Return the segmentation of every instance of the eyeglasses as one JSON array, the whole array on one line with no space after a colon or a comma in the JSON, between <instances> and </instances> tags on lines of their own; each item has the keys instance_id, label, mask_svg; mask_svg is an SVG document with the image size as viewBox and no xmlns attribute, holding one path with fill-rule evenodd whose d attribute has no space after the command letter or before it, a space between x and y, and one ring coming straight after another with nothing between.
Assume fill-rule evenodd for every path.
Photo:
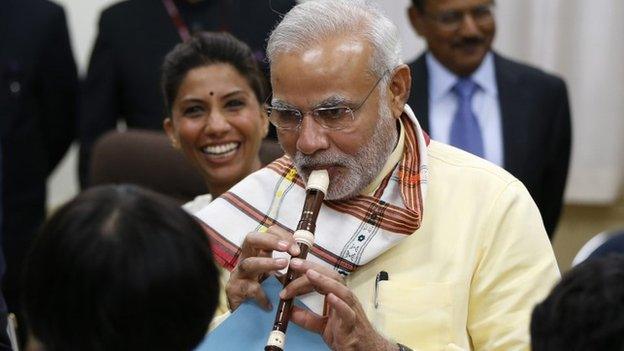
<instances>
[{"instance_id":1,"label":"eyeglasses","mask_svg":"<svg viewBox=\"0 0 624 351\"><path fill-rule=\"evenodd\" d=\"M435 14L427 14L426 16L430 19L438 23L443 30L454 31L460 28L465 15L470 15L475 23L479 25L483 25L491 23L494 17L493 14L494 3L490 1L490 3L474 7L467 10L453 10L445 11Z\"/></svg>"},{"instance_id":2,"label":"eyeglasses","mask_svg":"<svg viewBox=\"0 0 624 351\"><path fill-rule=\"evenodd\" d=\"M371 95L380 82L390 70L386 70L379 78L371 89L362 101L354 107L350 107L342 105L327 107L322 107L307 111L283 107L271 106L267 108L267 113L270 121L277 129L285 131L295 131L299 130L304 116L310 114L315 121L325 129L336 131L345 129L353 125L355 118L355 112L359 110L365 103Z\"/></svg>"}]
</instances>

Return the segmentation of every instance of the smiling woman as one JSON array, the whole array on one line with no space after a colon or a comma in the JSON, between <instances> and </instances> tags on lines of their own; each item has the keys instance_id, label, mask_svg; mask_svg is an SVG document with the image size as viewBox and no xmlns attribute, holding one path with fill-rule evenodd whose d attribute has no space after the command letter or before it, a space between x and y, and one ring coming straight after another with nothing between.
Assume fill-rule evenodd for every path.
<instances>
[{"instance_id":1,"label":"smiling woman","mask_svg":"<svg viewBox=\"0 0 624 351\"><path fill-rule=\"evenodd\" d=\"M224 33L202 33L183 43L178 45L166 56L162 71L162 86L167 114L163 126L174 147L180 149L201 173L207 184L212 196L218 196L249 174L261 167L259 152L261 142L268 132L268 120L262 104L266 97L263 76L248 46L231 35Z\"/></svg>"}]
</instances>

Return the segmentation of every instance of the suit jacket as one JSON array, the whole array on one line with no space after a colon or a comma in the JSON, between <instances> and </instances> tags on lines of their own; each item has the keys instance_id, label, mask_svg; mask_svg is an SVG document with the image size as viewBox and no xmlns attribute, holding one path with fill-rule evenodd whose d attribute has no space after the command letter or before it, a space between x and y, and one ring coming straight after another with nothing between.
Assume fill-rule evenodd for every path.
<instances>
[{"instance_id":1,"label":"suit jacket","mask_svg":"<svg viewBox=\"0 0 624 351\"><path fill-rule=\"evenodd\" d=\"M130 0L114 4L102 12L99 23L99 31L91 57L87 76L83 86L83 99L80 128L80 170L82 186L86 186L91 149L94 142L107 131L115 129L118 120L125 120L128 128L162 130L162 123L165 113L160 87L160 70L164 57L181 40L176 28L160 0ZM258 58L263 61L266 37L280 17L277 12L284 13L295 4L295 0L236 0L229 0L226 7L224 0L205 0L194 5L178 2L178 7L183 16L193 8L206 14L202 30L227 30L249 45Z\"/></svg>"},{"instance_id":2,"label":"suit jacket","mask_svg":"<svg viewBox=\"0 0 624 351\"><path fill-rule=\"evenodd\" d=\"M10 340L7 332L7 328L8 322L6 308L5 308L0 311L0 351L12 351L11 345L10 344Z\"/></svg>"},{"instance_id":3,"label":"suit jacket","mask_svg":"<svg viewBox=\"0 0 624 351\"><path fill-rule=\"evenodd\" d=\"M60 6L46 0L4 0L0 14L0 136L2 143L3 219L4 251L7 263L7 270L4 283L5 294L9 308L15 310L17 303L17 287L21 263L36 230L44 217L46 193L46 179L64 155L74 137L77 87L77 73L71 49L64 11Z\"/></svg>"},{"instance_id":4,"label":"suit jacket","mask_svg":"<svg viewBox=\"0 0 624 351\"><path fill-rule=\"evenodd\" d=\"M495 72L499 95L503 140L504 168L524 183L538 206L548 234L552 238L561 210L570 156L571 138L571 119L566 85L562 79L537 69L502 57L495 53L494 58ZM424 130L429 132L429 115L428 72L424 54L409 65L412 76L412 87L409 102Z\"/></svg>"}]
</instances>

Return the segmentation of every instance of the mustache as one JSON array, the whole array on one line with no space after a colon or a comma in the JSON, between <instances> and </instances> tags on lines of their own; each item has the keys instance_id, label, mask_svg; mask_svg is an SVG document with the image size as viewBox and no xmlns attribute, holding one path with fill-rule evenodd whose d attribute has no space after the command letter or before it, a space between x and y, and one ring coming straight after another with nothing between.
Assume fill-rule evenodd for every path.
<instances>
[{"instance_id":1,"label":"mustache","mask_svg":"<svg viewBox=\"0 0 624 351\"><path fill-rule=\"evenodd\" d=\"M473 36L469 37L465 37L458 40L453 43L453 46L457 47L472 46L481 44L485 43L485 38L484 38L480 36Z\"/></svg>"},{"instance_id":2,"label":"mustache","mask_svg":"<svg viewBox=\"0 0 624 351\"><path fill-rule=\"evenodd\" d=\"M297 152L294 156L293 161L298 167L307 172L312 170L318 168L329 166L349 166L349 163L345 156L340 154L330 153L315 154L314 156L302 154L301 152Z\"/></svg>"}]
</instances>

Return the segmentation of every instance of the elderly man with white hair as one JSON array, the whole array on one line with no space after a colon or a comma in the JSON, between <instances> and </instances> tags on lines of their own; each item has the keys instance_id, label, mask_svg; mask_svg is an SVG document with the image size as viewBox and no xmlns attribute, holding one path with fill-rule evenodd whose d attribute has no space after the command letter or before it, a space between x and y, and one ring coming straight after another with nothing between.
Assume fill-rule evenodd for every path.
<instances>
[{"instance_id":1,"label":"elderly man with white hair","mask_svg":"<svg viewBox=\"0 0 624 351\"><path fill-rule=\"evenodd\" d=\"M323 0L305 2L293 8L271 34L268 45L273 93L269 113L286 156L251 175L198 213L213 241L214 256L230 273L225 289L229 310L234 310L246 299L255 299L262 307L270 305L259 281L289 265L283 254L297 255L300 249L292 237L305 196L304 184L313 170L327 169L331 184L318 218L314 245L305 261L292 259L289 266L301 275L279 294L282 298L301 297L308 309L293 307L291 321L320 334L332 350L524 350L529 348L528 324L531 310L559 277L558 268L536 206L523 184L499 167L453 147L432 141L421 129L407 102L411 81L409 68L400 61L400 43L396 26L375 7L364 1Z\"/></svg>"}]
</instances>

